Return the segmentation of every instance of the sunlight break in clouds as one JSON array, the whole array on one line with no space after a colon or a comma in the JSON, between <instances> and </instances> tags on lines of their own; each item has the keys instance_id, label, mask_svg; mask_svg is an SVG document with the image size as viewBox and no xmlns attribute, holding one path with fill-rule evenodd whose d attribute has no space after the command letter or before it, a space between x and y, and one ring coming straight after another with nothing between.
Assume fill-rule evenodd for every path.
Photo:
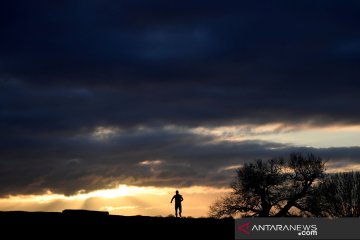
<instances>
[{"instance_id":1,"label":"sunlight break in clouds","mask_svg":"<svg viewBox=\"0 0 360 240\"><path fill-rule=\"evenodd\" d=\"M115 135L119 132L119 128L115 127L109 127L99 126L98 128L97 126L92 134L92 135L95 139L100 140L108 139L110 137Z\"/></svg>"},{"instance_id":2,"label":"sunlight break in clouds","mask_svg":"<svg viewBox=\"0 0 360 240\"><path fill-rule=\"evenodd\" d=\"M334 161L336 162L331 162L327 163L327 167L326 172L329 173L347 172L356 171L360 171L360 164L353 163L344 161Z\"/></svg>"},{"instance_id":3,"label":"sunlight break in clouds","mask_svg":"<svg viewBox=\"0 0 360 240\"><path fill-rule=\"evenodd\" d=\"M291 125L283 123L275 123L277 124L251 125L248 124L244 125L227 126L217 127L200 127L192 129L191 131L197 134L214 136L219 141L234 141L257 140L281 143L299 146L326 147L337 147L360 146L360 125L331 125L322 127L320 126L315 126L308 124Z\"/></svg>"},{"instance_id":4,"label":"sunlight break in clouds","mask_svg":"<svg viewBox=\"0 0 360 240\"><path fill-rule=\"evenodd\" d=\"M148 166L158 165L162 163L162 161L160 160L145 160L141 162L140 161L139 165L146 165L144 166L150 165Z\"/></svg>"},{"instance_id":5,"label":"sunlight break in clouds","mask_svg":"<svg viewBox=\"0 0 360 240\"><path fill-rule=\"evenodd\" d=\"M57 212L66 209L83 209L104 211L108 211L112 214L125 215L144 215L155 216L159 215L166 216L173 213L173 206L169 202L174 193L176 188L141 187L120 185L116 188L99 190L87 193L79 191L77 195L66 196L49 192L42 195L18 195L0 199L0 211L7 211L17 210L30 211L53 211ZM184 216L192 216L194 217L207 216L208 208L210 204L229 190L224 188L215 188L199 186L185 188L179 189L180 193L184 196Z\"/></svg>"}]
</instances>

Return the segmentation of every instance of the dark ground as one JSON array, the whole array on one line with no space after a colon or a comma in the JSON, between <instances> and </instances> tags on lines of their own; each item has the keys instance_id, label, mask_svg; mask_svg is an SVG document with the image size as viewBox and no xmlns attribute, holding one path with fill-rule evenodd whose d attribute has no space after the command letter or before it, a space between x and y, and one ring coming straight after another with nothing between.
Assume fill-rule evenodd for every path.
<instances>
[{"instance_id":1,"label":"dark ground","mask_svg":"<svg viewBox=\"0 0 360 240\"><path fill-rule=\"evenodd\" d=\"M101 212L78 210L66 210L61 213L51 212L0 212L0 230L3 236L7 236L8 239L21 239L30 237L48 239L53 239L64 238L71 239L75 237L97 239L105 239L110 236L113 239L222 239L220 240L234 239L234 219L188 218L155 217L137 216L124 216L110 215L106 212Z\"/></svg>"}]
</instances>

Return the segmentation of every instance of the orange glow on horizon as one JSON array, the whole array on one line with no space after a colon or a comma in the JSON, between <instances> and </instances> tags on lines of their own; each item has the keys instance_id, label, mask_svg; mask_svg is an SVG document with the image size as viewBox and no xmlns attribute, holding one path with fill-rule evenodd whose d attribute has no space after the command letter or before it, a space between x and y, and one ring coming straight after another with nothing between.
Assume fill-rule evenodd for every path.
<instances>
[{"instance_id":1,"label":"orange glow on horizon","mask_svg":"<svg viewBox=\"0 0 360 240\"><path fill-rule=\"evenodd\" d=\"M50 191L40 195L11 195L7 197L0 198L0 211L37 211L60 212L66 209L81 209L101 211L107 211L111 214L116 215L124 215L129 216L133 215L156 216L167 216L174 213L174 205L170 204L170 200L177 189L169 187L144 187L123 185L119 185L118 187L110 189L104 189L88 192L81 190L76 194L69 196L53 193ZM209 206L227 193L231 192L231 188L220 188L201 186L195 186L191 187L183 188L178 189L184 198L183 207L183 216L204 217L208 216ZM326 173L332 173L346 171L360 171L360 164L355 164L351 163L347 164L334 162L327 165ZM222 168L223 171L232 170L240 166L236 165Z\"/></svg>"},{"instance_id":2,"label":"orange glow on horizon","mask_svg":"<svg viewBox=\"0 0 360 240\"><path fill-rule=\"evenodd\" d=\"M102 211L107 211L111 214L118 215L131 215L166 216L173 213L174 206L169 202L177 189L166 187L140 187L134 186L120 185L116 188L98 190L86 193L80 191L76 194L71 196L67 196L60 194L55 194L50 191L41 195L12 195L5 198L0 198L0 211L45 211L60 212L65 209L82 209ZM216 188L199 186L178 189L184 197L184 216L192 216L194 217L207 216L209 207L214 201L231 190L224 188Z\"/></svg>"}]
</instances>

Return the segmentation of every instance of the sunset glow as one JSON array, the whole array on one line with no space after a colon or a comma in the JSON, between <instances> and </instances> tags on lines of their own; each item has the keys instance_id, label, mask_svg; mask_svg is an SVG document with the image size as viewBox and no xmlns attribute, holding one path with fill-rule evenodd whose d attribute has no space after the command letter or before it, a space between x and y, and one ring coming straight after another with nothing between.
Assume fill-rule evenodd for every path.
<instances>
[{"instance_id":1,"label":"sunset glow","mask_svg":"<svg viewBox=\"0 0 360 240\"><path fill-rule=\"evenodd\" d=\"M255 125L242 125L207 128L201 127L191 130L197 134L215 136L218 141L236 141L259 140L290 144L297 146L331 147L356 146L360 146L360 125L333 125L325 126L299 125L291 125L283 123L276 123L278 124Z\"/></svg>"},{"instance_id":2,"label":"sunset glow","mask_svg":"<svg viewBox=\"0 0 360 240\"><path fill-rule=\"evenodd\" d=\"M2 1L0 56L0 211L62 211L66 209L90 209L125 215L167 216L174 213L174 205L169 202L177 189L184 197L184 216L207 216L211 204L228 191L238 168L260 159L265 160L290 157L292 153L318 156L325 164L326 172L360 171L360 72L359 1L227 1L123 1L92 1L64 0L60 1Z\"/></svg>"},{"instance_id":3,"label":"sunset glow","mask_svg":"<svg viewBox=\"0 0 360 240\"><path fill-rule=\"evenodd\" d=\"M160 215L165 216L173 214L173 205L170 204L170 199L174 194L176 189L172 188L140 187L121 185L116 188L99 190L87 193L81 193L70 196L66 196L59 194L54 194L50 192L40 195L23 195L9 196L5 198L0 198L0 210L5 211L21 210L24 211L52 211L59 212L65 209L82 209L102 211L107 211L111 214L122 215ZM179 189L184 197L184 213L194 217L207 216L208 212L208 205L224 194L231 190L225 188L219 189L208 187L193 186L195 187Z\"/></svg>"}]
</instances>

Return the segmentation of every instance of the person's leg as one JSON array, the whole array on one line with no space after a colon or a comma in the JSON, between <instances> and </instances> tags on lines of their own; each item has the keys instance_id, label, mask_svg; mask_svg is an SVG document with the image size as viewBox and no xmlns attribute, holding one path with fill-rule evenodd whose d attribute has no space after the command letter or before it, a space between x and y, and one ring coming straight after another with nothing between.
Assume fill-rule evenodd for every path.
<instances>
[{"instance_id":1,"label":"person's leg","mask_svg":"<svg viewBox=\"0 0 360 240\"><path fill-rule=\"evenodd\" d=\"M178 206L175 205L175 216L178 217L178 212L177 214Z\"/></svg>"},{"instance_id":2,"label":"person's leg","mask_svg":"<svg viewBox=\"0 0 360 240\"><path fill-rule=\"evenodd\" d=\"M180 219L182 217L181 212L182 214L182 206L180 204L179 209L179 213Z\"/></svg>"}]
</instances>

